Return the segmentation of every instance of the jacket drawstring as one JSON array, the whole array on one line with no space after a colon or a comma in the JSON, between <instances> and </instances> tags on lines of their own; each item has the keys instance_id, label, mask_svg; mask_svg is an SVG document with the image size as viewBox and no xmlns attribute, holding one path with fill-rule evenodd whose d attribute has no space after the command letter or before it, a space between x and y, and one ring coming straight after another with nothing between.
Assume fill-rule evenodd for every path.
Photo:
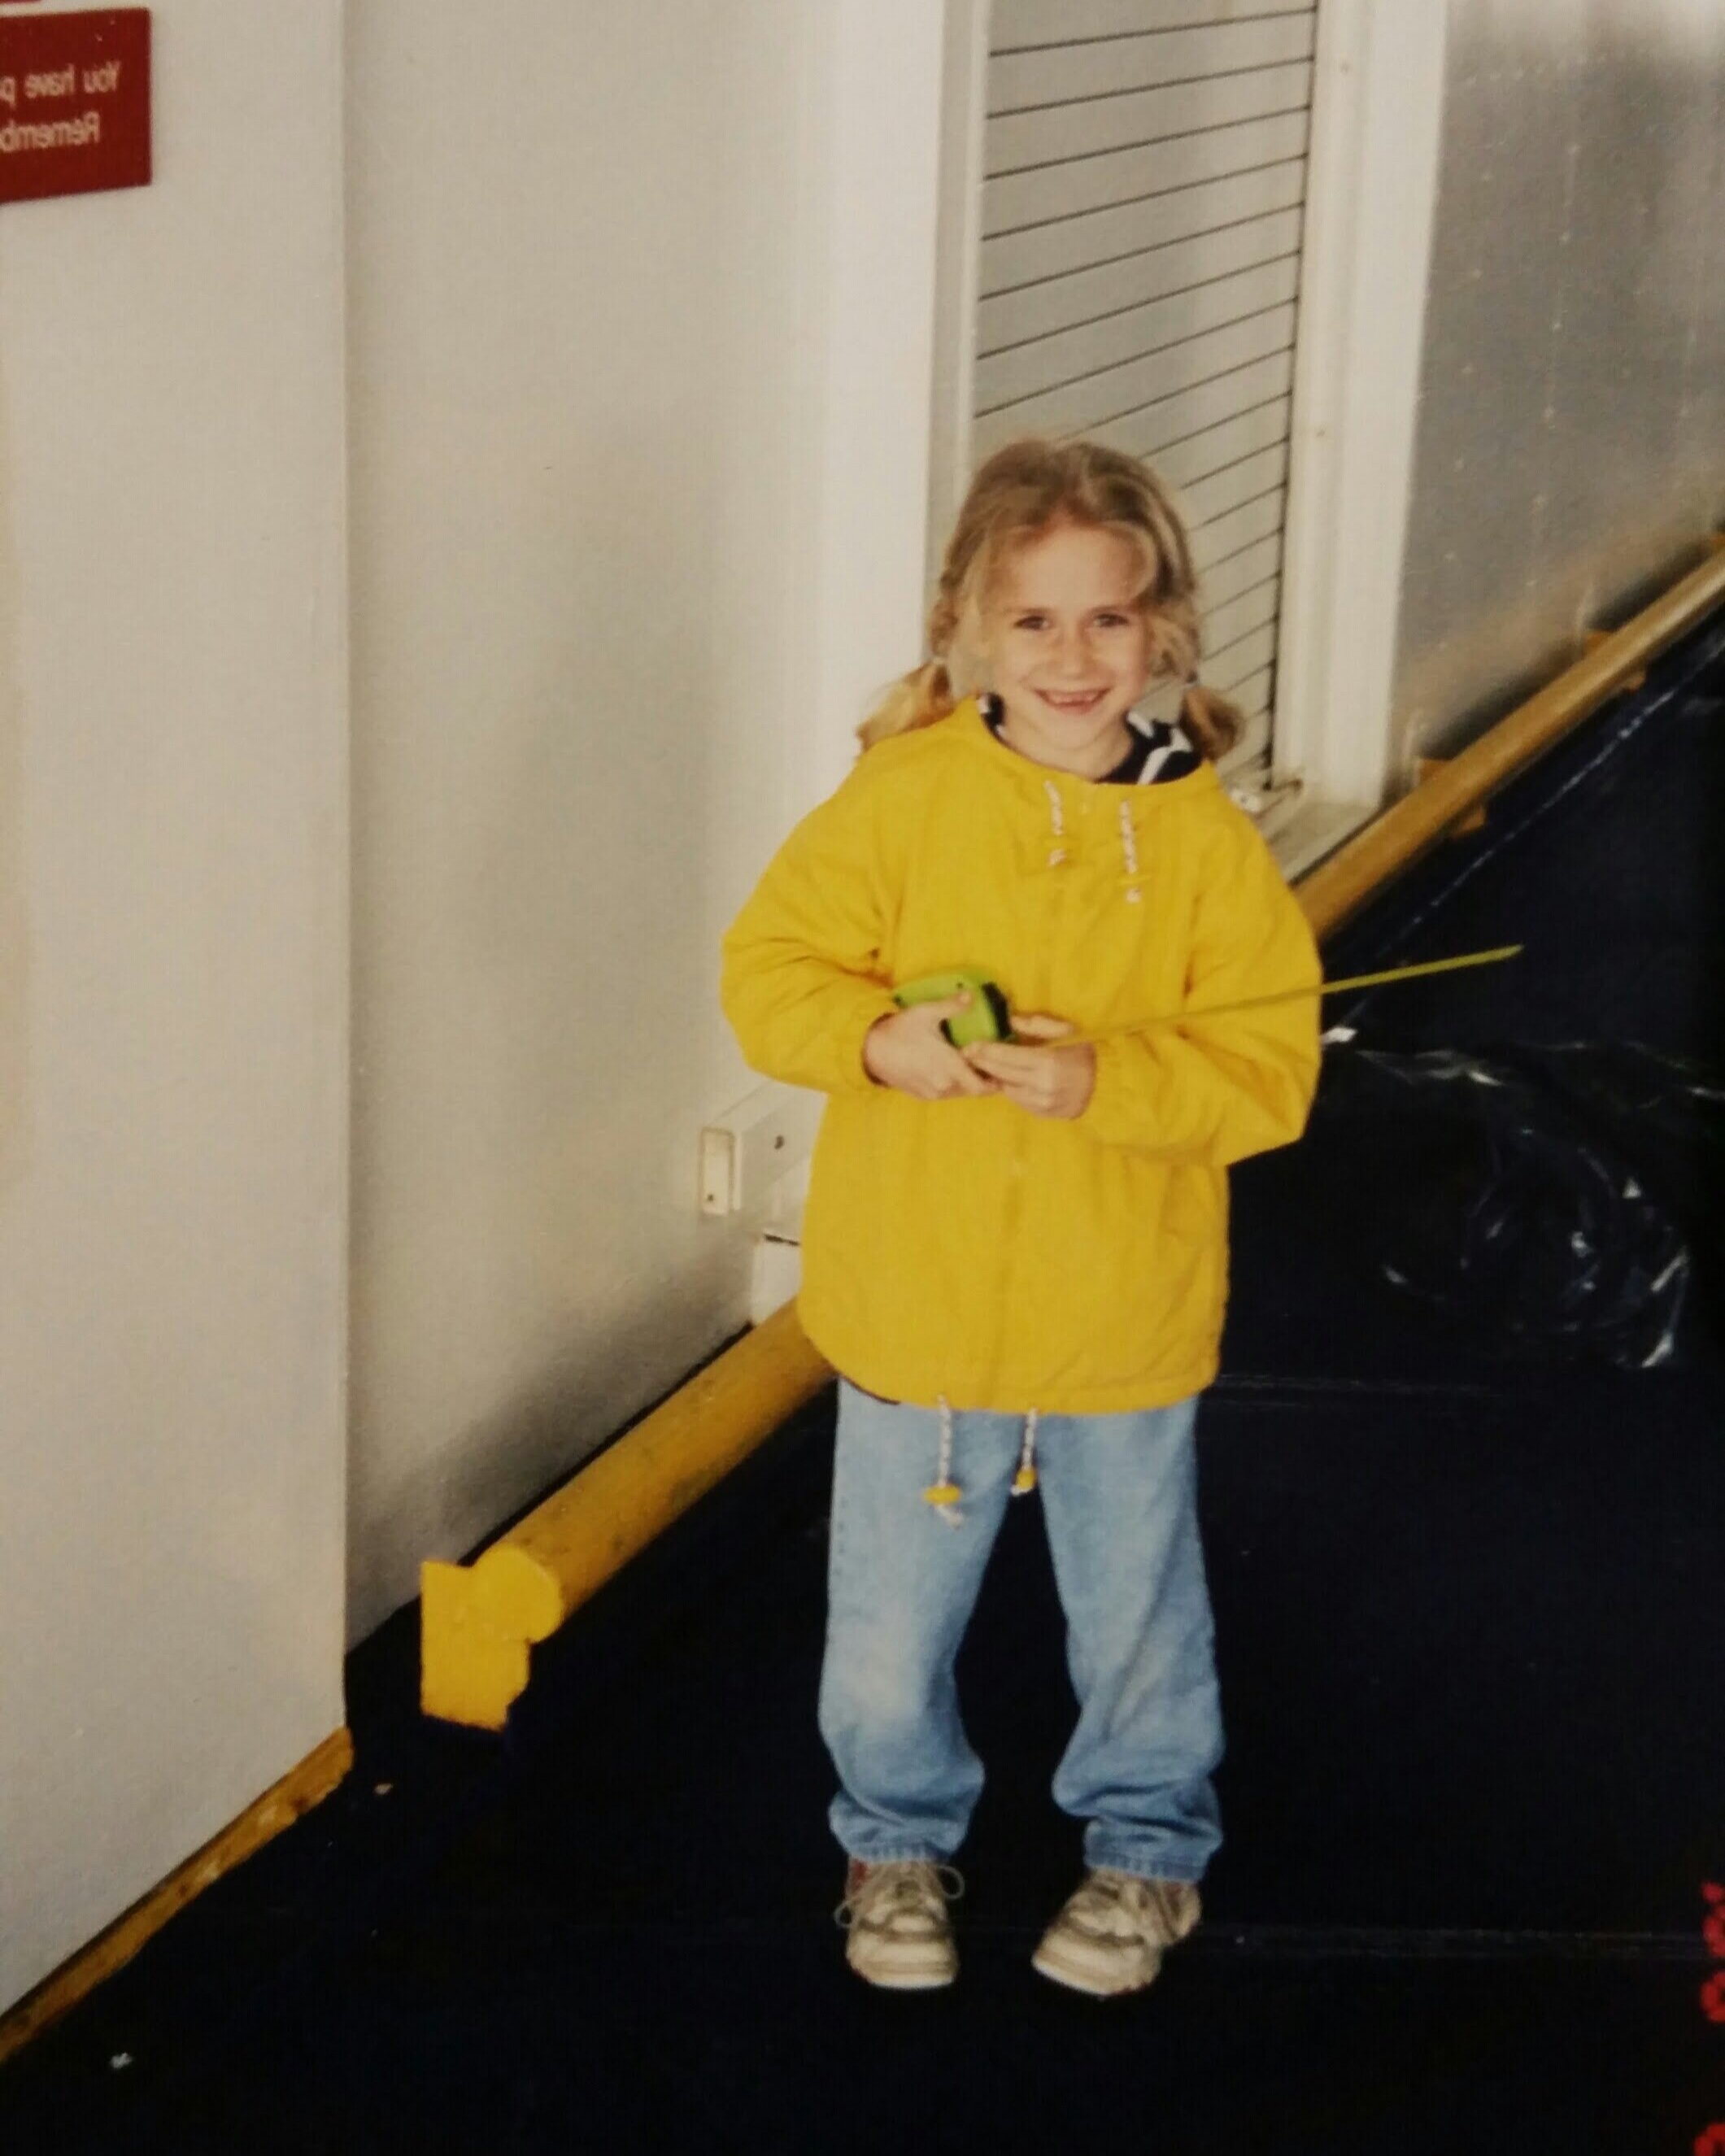
<instances>
[{"instance_id":1,"label":"jacket drawstring","mask_svg":"<svg viewBox=\"0 0 1725 2156\"><path fill-rule=\"evenodd\" d=\"M1058 787L1052 779L1045 780L1045 790L1050 803L1053 840L1048 857L1048 867L1054 868L1062 865L1068 857L1063 842L1065 832L1063 804Z\"/></svg>"},{"instance_id":2,"label":"jacket drawstring","mask_svg":"<svg viewBox=\"0 0 1725 2156\"><path fill-rule=\"evenodd\" d=\"M923 1500L935 1507L947 1524L956 1527L961 1525L956 1508L963 1496L962 1490L952 1477L953 1417L951 1405L947 1395L939 1395L940 1437L937 1481L923 1491Z\"/></svg>"},{"instance_id":3,"label":"jacket drawstring","mask_svg":"<svg viewBox=\"0 0 1725 2156\"><path fill-rule=\"evenodd\" d=\"M1039 1417L1037 1409L1032 1408L1026 1416L1022 1445L1018 1466L1010 1487L1013 1496L1025 1495L1037 1486L1037 1474L1034 1460L1035 1443Z\"/></svg>"},{"instance_id":4,"label":"jacket drawstring","mask_svg":"<svg viewBox=\"0 0 1725 2156\"><path fill-rule=\"evenodd\" d=\"M1142 903L1141 870L1137 836L1129 802L1122 798L1118 805L1119 838L1125 866L1126 899L1130 904ZM1050 840L1046 865L1051 870L1063 865L1068 861L1064 805L1058 785L1051 779L1043 782L1050 810Z\"/></svg>"},{"instance_id":5,"label":"jacket drawstring","mask_svg":"<svg viewBox=\"0 0 1725 2156\"><path fill-rule=\"evenodd\" d=\"M923 1501L936 1507L947 1524L956 1527L962 1524L957 1509L964 1494L953 1475L954 1418L949 1399L942 1394L938 1399L940 1432L937 1480L922 1491ZM1034 1407L1027 1413L1019 1459L1011 1485L1012 1496L1022 1496L1035 1489L1038 1482L1034 1455L1040 1412Z\"/></svg>"},{"instance_id":6,"label":"jacket drawstring","mask_svg":"<svg viewBox=\"0 0 1725 2156\"><path fill-rule=\"evenodd\" d=\"M1128 903L1141 903L1142 896L1139 882L1139 865L1135 830L1128 802L1122 798L1118 810L1122 845L1126 862L1127 888L1126 895Z\"/></svg>"}]
</instances>

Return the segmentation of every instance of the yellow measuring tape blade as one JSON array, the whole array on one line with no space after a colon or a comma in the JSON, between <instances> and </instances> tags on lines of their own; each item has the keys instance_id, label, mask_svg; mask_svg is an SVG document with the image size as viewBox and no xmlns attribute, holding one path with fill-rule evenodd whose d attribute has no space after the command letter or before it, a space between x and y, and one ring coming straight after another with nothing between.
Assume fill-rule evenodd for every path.
<instances>
[{"instance_id":1,"label":"yellow measuring tape blade","mask_svg":"<svg viewBox=\"0 0 1725 2156\"><path fill-rule=\"evenodd\" d=\"M1050 1045L1093 1045L1159 1027L1203 1018L1226 1015L1277 1004L1379 986L1422 977L1503 963L1519 955L1525 947L1515 945L1394 968L1220 1004L1197 1006L1099 1032L1067 1036Z\"/></svg>"}]
</instances>

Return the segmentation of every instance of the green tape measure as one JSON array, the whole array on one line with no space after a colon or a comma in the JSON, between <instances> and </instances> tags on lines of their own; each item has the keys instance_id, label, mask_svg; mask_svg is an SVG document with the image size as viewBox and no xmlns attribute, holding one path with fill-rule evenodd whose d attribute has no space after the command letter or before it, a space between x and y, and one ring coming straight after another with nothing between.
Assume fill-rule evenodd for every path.
<instances>
[{"instance_id":1,"label":"green tape measure","mask_svg":"<svg viewBox=\"0 0 1725 2156\"><path fill-rule=\"evenodd\" d=\"M942 1030L953 1046L962 1048L979 1043L1005 1040L1011 1038L1011 1021L1006 998L987 973L976 968L957 968L926 976L901 986L894 991L896 1001L905 1009L968 992L972 999L969 1007L943 1022Z\"/></svg>"}]
</instances>

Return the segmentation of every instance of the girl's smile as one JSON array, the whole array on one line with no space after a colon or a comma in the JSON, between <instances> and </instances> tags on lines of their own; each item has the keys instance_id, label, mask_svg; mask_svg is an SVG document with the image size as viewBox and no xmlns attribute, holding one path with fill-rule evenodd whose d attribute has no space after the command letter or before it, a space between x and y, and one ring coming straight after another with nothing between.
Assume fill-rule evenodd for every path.
<instances>
[{"instance_id":1,"label":"girl's smile","mask_svg":"<svg viewBox=\"0 0 1725 2156\"><path fill-rule=\"evenodd\" d=\"M1137 550L1116 533L1093 526L1061 523L1019 548L1007 562L986 617L986 653L994 690L1004 706L1002 738L1038 763L1098 778L1119 764L1131 742L1126 716L1142 696L1153 672L1153 641L1140 598L1144 567Z\"/></svg>"}]
</instances>

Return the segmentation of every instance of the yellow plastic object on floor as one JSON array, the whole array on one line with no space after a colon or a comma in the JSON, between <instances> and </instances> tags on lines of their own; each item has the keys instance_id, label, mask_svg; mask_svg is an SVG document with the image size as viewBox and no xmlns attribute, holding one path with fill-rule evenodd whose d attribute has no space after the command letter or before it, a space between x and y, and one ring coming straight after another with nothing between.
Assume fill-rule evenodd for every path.
<instances>
[{"instance_id":1,"label":"yellow plastic object on floor","mask_svg":"<svg viewBox=\"0 0 1725 2156\"><path fill-rule=\"evenodd\" d=\"M805 1338L788 1304L740 1339L468 1566L428 1561L422 1568L421 1707L429 1715L478 1727L499 1730L528 1680L531 1645L549 1637L583 1601L828 1383L832 1372Z\"/></svg>"}]
</instances>

